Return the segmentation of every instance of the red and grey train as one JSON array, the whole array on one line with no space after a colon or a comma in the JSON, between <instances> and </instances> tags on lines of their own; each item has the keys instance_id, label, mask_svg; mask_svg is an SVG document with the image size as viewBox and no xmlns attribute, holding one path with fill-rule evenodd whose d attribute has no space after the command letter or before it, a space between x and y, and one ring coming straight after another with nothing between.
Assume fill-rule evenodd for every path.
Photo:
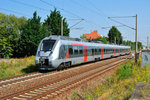
<instances>
[{"instance_id":1,"label":"red and grey train","mask_svg":"<svg viewBox=\"0 0 150 100\"><path fill-rule=\"evenodd\" d=\"M113 45L109 44L105 44L92 42L88 42L82 39L72 38L67 37L63 36L56 36L52 35L43 39L40 43L35 57L35 64L37 65L38 69L43 70L62 69L66 67L70 67L72 65L79 64L87 62L100 60L102 59L109 58L117 56L125 55L130 53L130 46Z\"/></svg>"}]
</instances>

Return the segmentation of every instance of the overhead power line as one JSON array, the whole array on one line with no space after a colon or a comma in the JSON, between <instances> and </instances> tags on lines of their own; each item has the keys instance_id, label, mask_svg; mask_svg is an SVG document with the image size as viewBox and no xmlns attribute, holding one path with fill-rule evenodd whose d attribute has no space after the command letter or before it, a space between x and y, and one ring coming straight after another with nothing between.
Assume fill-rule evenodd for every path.
<instances>
[{"instance_id":1,"label":"overhead power line","mask_svg":"<svg viewBox=\"0 0 150 100\"><path fill-rule=\"evenodd\" d=\"M9 11L7 12L12 12L17 14L24 15L27 17L30 16L23 13L11 10L6 9L4 8L0 8L2 10Z\"/></svg>"},{"instance_id":2,"label":"overhead power line","mask_svg":"<svg viewBox=\"0 0 150 100\"><path fill-rule=\"evenodd\" d=\"M103 29L112 28L112 26L110 27L100 27ZM117 27L124 27L124 25L120 25L118 26L114 26Z\"/></svg>"},{"instance_id":3,"label":"overhead power line","mask_svg":"<svg viewBox=\"0 0 150 100\"><path fill-rule=\"evenodd\" d=\"M40 7L29 4L24 3L16 0L8 0L14 3L20 4L26 6L38 9L43 11L47 11L45 12L49 11L49 10L42 8L40 8Z\"/></svg>"},{"instance_id":4,"label":"overhead power line","mask_svg":"<svg viewBox=\"0 0 150 100\"><path fill-rule=\"evenodd\" d=\"M131 29L135 30L135 63L137 63L137 58L138 60L137 54L138 56L137 51L138 47L137 36L137 13L136 16L122 16L112 17L108 17L109 19L115 22L125 26ZM132 27L122 23L113 19L118 18L132 18L130 17L135 17L136 21L135 26L135 28Z\"/></svg>"},{"instance_id":5,"label":"overhead power line","mask_svg":"<svg viewBox=\"0 0 150 100\"><path fill-rule=\"evenodd\" d=\"M73 15L79 18L83 19L83 18L69 11L56 6L47 2L43 0L39 0L42 2L46 4L55 8L57 8L63 11Z\"/></svg>"},{"instance_id":6,"label":"overhead power line","mask_svg":"<svg viewBox=\"0 0 150 100\"><path fill-rule=\"evenodd\" d=\"M117 23L127 27L134 30L136 29L132 27L122 23L111 18L118 18L116 17L109 17L107 18Z\"/></svg>"},{"instance_id":7,"label":"overhead power line","mask_svg":"<svg viewBox=\"0 0 150 100\"><path fill-rule=\"evenodd\" d=\"M104 19L109 24L108 20L106 19L105 18L109 17L105 14L104 13L101 13L102 11L98 9L97 7L91 2L89 0L85 0L88 1L91 6L93 7L94 9L92 9L86 6L81 4L81 3L77 2L78 1L72 0L75 3L78 4L79 6L88 9L88 11L90 11L92 13L99 15L99 16L102 16L105 17ZM95 10L94 10L95 9ZM101 11L101 12L100 12ZM94 12L95 12L95 13Z\"/></svg>"},{"instance_id":8,"label":"overhead power line","mask_svg":"<svg viewBox=\"0 0 150 100\"><path fill-rule=\"evenodd\" d=\"M93 22L88 20L88 19L83 18L79 16L78 15L71 12L65 9L63 9L54 5L47 2L43 0L39 0L44 3L45 3L45 4L53 7L56 8L56 7L61 10L75 16L81 19L85 19L83 20L89 23L93 23L95 23L91 25L96 25L96 23ZM99 25L98 24L98 26L99 26Z\"/></svg>"},{"instance_id":9,"label":"overhead power line","mask_svg":"<svg viewBox=\"0 0 150 100\"><path fill-rule=\"evenodd\" d=\"M70 27L70 29L83 21L85 19L81 19L81 20Z\"/></svg>"},{"instance_id":10,"label":"overhead power line","mask_svg":"<svg viewBox=\"0 0 150 100\"><path fill-rule=\"evenodd\" d=\"M117 16L113 17L107 17L110 18L127 18L136 17L134 16Z\"/></svg>"},{"instance_id":11,"label":"overhead power line","mask_svg":"<svg viewBox=\"0 0 150 100\"><path fill-rule=\"evenodd\" d=\"M102 10L96 7L97 6L93 4L90 0L85 0L89 2L89 4L91 4L93 8L94 8L99 12L100 12L102 16L108 17Z\"/></svg>"}]
</instances>

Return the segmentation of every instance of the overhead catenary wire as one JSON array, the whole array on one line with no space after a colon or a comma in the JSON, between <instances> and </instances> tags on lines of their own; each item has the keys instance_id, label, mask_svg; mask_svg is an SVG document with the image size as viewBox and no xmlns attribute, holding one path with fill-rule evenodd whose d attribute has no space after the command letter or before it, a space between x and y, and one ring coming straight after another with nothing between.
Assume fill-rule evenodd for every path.
<instances>
[{"instance_id":1,"label":"overhead catenary wire","mask_svg":"<svg viewBox=\"0 0 150 100\"><path fill-rule=\"evenodd\" d=\"M112 28L112 26L108 27L100 27L103 29ZM119 26L114 26L117 27L124 27L124 25L117 25Z\"/></svg>"},{"instance_id":2,"label":"overhead catenary wire","mask_svg":"<svg viewBox=\"0 0 150 100\"><path fill-rule=\"evenodd\" d=\"M79 7L83 7L87 9L88 9L88 11L92 12L90 13L96 12L93 14L97 14L97 15L105 17L106 18L103 19L107 22L108 25L109 23L107 19L104 19L107 18L108 16L106 14L102 13L100 13L100 11L103 12L101 10L99 11L97 7L91 2L89 0L85 0L88 1L89 4L93 6L92 7L96 9L97 10L90 9L90 8L86 6L81 4L78 2L74 0L72 0L73 2L79 5L81 6Z\"/></svg>"},{"instance_id":3,"label":"overhead catenary wire","mask_svg":"<svg viewBox=\"0 0 150 100\"><path fill-rule=\"evenodd\" d=\"M70 27L70 29L83 21L85 19L81 19L80 21Z\"/></svg>"},{"instance_id":4,"label":"overhead catenary wire","mask_svg":"<svg viewBox=\"0 0 150 100\"><path fill-rule=\"evenodd\" d=\"M131 29L135 30L136 29L132 27L122 23L113 19L111 18L113 17L109 17L107 18L117 23L125 26Z\"/></svg>"},{"instance_id":5,"label":"overhead catenary wire","mask_svg":"<svg viewBox=\"0 0 150 100\"><path fill-rule=\"evenodd\" d=\"M2 10L15 13L20 15L24 15L24 16L28 17L29 15L19 12L16 11L3 8L0 8Z\"/></svg>"},{"instance_id":6,"label":"overhead catenary wire","mask_svg":"<svg viewBox=\"0 0 150 100\"><path fill-rule=\"evenodd\" d=\"M43 8L33 5L22 2L15 0L8 0L14 3L20 4L26 6L38 9L44 11L48 12L49 10Z\"/></svg>"},{"instance_id":7,"label":"overhead catenary wire","mask_svg":"<svg viewBox=\"0 0 150 100\"><path fill-rule=\"evenodd\" d=\"M91 4L93 8L95 8L98 12L103 13L100 15L107 17L109 16L107 15L99 8L97 8L95 4L92 4L94 3L89 0L85 0L89 2L89 4Z\"/></svg>"},{"instance_id":8,"label":"overhead catenary wire","mask_svg":"<svg viewBox=\"0 0 150 100\"><path fill-rule=\"evenodd\" d=\"M56 8L56 7L61 10L68 13L73 15L81 19L85 19L83 20L93 25L97 25L97 24L87 19L83 18L80 16L69 11L65 9L63 9L54 5L47 2L43 0L39 0L44 3L45 3L45 4L53 7ZM98 25L98 26L102 27L99 25Z\"/></svg>"},{"instance_id":9,"label":"overhead catenary wire","mask_svg":"<svg viewBox=\"0 0 150 100\"><path fill-rule=\"evenodd\" d=\"M117 16L113 17L107 17L110 18L127 18L136 17L134 16Z\"/></svg>"},{"instance_id":10,"label":"overhead catenary wire","mask_svg":"<svg viewBox=\"0 0 150 100\"><path fill-rule=\"evenodd\" d=\"M43 0L39 0L42 2L46 4L55 8L57 8L63 11L73 15L79 18L83 19L83 18L69 11L65 9L63 9L54 5L47 2Z\"/></svg>"}]
</instances>

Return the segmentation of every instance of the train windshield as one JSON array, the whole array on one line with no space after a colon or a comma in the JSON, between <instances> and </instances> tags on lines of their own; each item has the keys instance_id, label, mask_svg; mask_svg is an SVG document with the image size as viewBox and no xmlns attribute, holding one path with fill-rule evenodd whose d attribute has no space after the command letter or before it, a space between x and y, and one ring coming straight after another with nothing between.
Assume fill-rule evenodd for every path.
<instances>
[{"instance_id":1,"label":"train windshield","mask_svg":"<svg viewBox=\"0 0 150 100\"><path fill-rule=\"evenodd\" d=\"M43 40L41 47L41 49L39 50L46 51L51 51L56 40Z\"/></svg>"}]
</instances>

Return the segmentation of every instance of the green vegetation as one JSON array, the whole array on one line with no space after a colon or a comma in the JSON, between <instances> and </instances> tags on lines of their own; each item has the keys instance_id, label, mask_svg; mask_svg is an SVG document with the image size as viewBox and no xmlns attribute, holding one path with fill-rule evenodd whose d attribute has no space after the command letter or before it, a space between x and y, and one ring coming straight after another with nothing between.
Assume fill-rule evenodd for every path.
<instances>
[{"instance_id":1,"label":"green vegetation","mask_svg":"<svg viewBox=\"0 0 150 100\"><path fill-rule=\"evenodd\" d=\"M84 34L79 37L82 39L86 39L86 38L85 34Z\"/></svg>"},{"instance_id":2,"label":"green vegetation","mask_svg":"<svg viewBox=\"0 0 150 100\"><path fill-rule=\"evenodd\" d=\"M108 38L106 37L98 37L97 40L101 41L105 44L109 43L108 42Z\"/></svg>"},{"instance_id":3,"label":"green vegetation","mask_svg":"<svg viewBox=\"0 0 150 100\"><path fill-rule=\"evenodd\" d=\"M0 79L14 76L19 75L20 75L28 73L34 72L36 71L34 59L34 56L31 56L31 57L16 59L11 59L7 60L4 62L0 62Z\"/></svg>"},{"instance_id":4,"label":"green vegetation","mask_svg":"<svg viewBox=\"0 0 150 100\"><path fill-rule=\"evenodd\" d=\"M17 53L18 41L20 37L20 34L22 29L26 23L26 21L27 21L25 17L21 17L19 18L13 15L6 15L2 13L0 13L0 57L4 57L4 55L11 56L15 55L16 51Z\"/></svg>"},{"instance_id":5,"label":"green vegetation","mask_svg":"<svg viewBox=\"0 0 150 100\"><path fill-rule=\"evenodd\" d=\"M113 27L109 30L108 37L109 43L115 43L115 37L116 39L116 44L122 44L123 40L121 33L115 26L111 26Z\"/></svg>"},{"instance_id":6,"label":"green vegetation","mask_svg":"<svg viewBox=\"0 0 150 100\"><path fill-rule=\"evenodd\" d=\"M135 42L129 41L123 41L123 44L126 45L131 46L131 50L135 50ZM138 50L141 50L142 48L142 43L140 42L138 42Z\"/></svg>"},{"instance_id":7,"label":"green vegetation","mask_svg":"<svg viewBox=\"0 0 150 100\"><path fill-rule=\"evenodd\" d=\"M74 91L73 96L74 99L77 100L77 91Z\"/></svg>"},{"instance_id":8,"label":"green vegetation","mask_svg":"<svg viewBox=\"0 0 150 100\"><path fill-rule=\"evenodd\" d=\"M117 71L117 72L112 75L112 76L108 78L107 77L105 82L99 83L98 84L96 87L86 88L83 89L83 93L86 100L104 100L128 100L132 94L135 87L138 82L150 83L150 67L148 66L142 67L138 67L141 66L141 58L140 58L137 65L134 64L134 61L128 61L125 65L121 65Z\"/></svg>"},{"instance_id":9,"label":"green vegetation","mask_svg":"<svg viewBox=\"0 0 150 100\"><path fill-rule=\"evenodd\" d=\"M63 19L63 30L64 36L69 36L69 32L70 30L66 21L66 19L61 16L60 12L55 9L53 10L55 11L50 11L50 16L47 16L47 18L42 24L41 21L41 17L39 16L37 16L37 12L34 12L32 18L26 19L25 17L21 17L19 18L13 15L6 15L2 13L0 13L0 58L4 58L6 56L13 58L11 57L23 57L28 56L35 55L37 48L41 39L43 39L43 38L53 34L54 35L59 35L61 34L60 29L61 31L61 19Z\"/></svg>"},{"instance_id":10,"label":"green vegetation","mask_svg":"<svg viewBox=\"0 0 150 100\"><path fill-rule=\"evenodd\" d=\"M27 20L27 24L24 26L23 31L21 35L21 37L19 41L19 43L20 43L18 48L19 50L18 54L19 52L20 54L18 55L25 56L35 55L38 45L40 42L45 36L42 32L42 26L40 22L41 17L37 16L37 13L35 12L34 11L33 18Z\"/></svg>"},{"instance_id":11,"label":"green vegetation","mask_svg":"<svg viewBox=\"0 0 150 100\"><path fill-rule=\"evenodd\" d=\"M68 27L68 23L66 22L66 18L62 18L64 17L62 16L61 16L60 12L56 10L56 7L53 12L52 10L49 17L48 15L47 18L43 24L44 27L47 27L47 31L51 32L51 34L56 35L61 35L61 20L63 19L63 35L65 36L69 36L70 29Z\"/></svg>"}]
</instances>

